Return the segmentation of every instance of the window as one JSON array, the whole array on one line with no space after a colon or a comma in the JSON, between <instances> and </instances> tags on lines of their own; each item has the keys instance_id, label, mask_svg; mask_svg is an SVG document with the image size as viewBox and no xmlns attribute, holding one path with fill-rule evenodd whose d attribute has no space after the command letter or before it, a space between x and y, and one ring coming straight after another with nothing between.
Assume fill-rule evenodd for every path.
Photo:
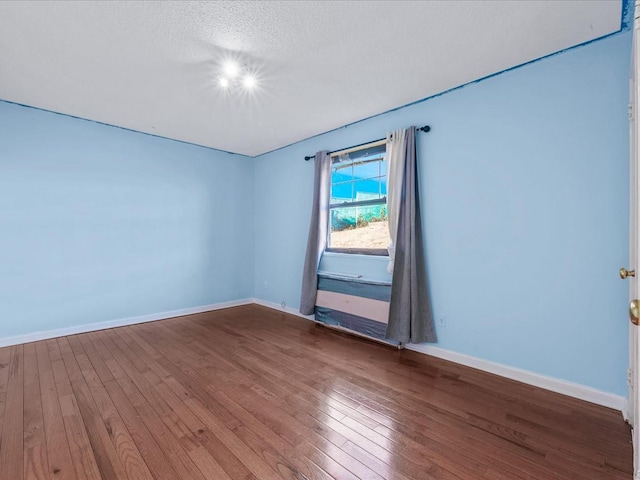
<instances>
[{"instance_id":1,"label":"window","mask_svg":"<svg viewBox=\"0 0 640 480\"><path fill-rule=\"evenodd\" d=\"M378 255L388 255L389 236L386 197L387 193L386 164L385 158L386 142L380 141L360 147L332 158L330 216L329 238L327 252L356 253Z\"/></svg>"}]
</instances>

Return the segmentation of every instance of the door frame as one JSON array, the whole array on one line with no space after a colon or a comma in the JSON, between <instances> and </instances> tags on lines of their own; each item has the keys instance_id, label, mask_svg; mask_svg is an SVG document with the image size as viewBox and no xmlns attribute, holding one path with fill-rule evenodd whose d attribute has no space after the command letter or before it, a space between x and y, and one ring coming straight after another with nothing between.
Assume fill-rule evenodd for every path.
<instances>
[{"instance_id":1,"label":"door frame","mask_svg":"<svg viewBox=\"0 0 640 480\"><path fill-rule=\"evenodd\" d=\"M629 216L629 268L635 270L640 277L640 265L638 265L639 241L640 216L639 194L640 182L638 164L638 139L639 135L637 118L640 96L639 86L640 74L640 61L638 57L640 53L640 0L636 0L635 3L629 97L629 143L630 147L629 196L630 207ZM639 328L629 321L629 368L627 375L629 388L628 393L628 401L625 416L632 428L634 480L640 480L640 396L638 390L640 386L640 353ZM629 283L629 301L640 298L640 283L636 277L628 277Z\"/></svg>"}]
</instances>

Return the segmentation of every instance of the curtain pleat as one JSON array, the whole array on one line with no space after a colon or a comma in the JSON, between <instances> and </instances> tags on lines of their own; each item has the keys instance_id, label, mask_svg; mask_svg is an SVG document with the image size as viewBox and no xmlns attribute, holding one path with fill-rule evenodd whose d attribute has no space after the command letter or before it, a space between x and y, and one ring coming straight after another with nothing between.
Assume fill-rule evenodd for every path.
<instances>
[{"instance_id":1,"label":"curtain pleat","mask_svg":"<svg viewBox=\"0 0 640 480\"><path fill-rule=\"evenodd\" d=\"M390 243L388 247L389 261L387 268L388 273L393 273L393 269L395 257L395 250L398 222L400 210L402 190L402 186L404 182L404 168L405 146L406 130L403 129L392 132L387 135L387 143L385 159L387 164L387 203L388 223L390 238Z\"/></svg>"},{"instance_id":2,"label":"curtain pleat","mask_svg":"<svg viewBox=\"0 0 640 480\"><path fill-rule=\"evenodd\" d=\"M389 318L387 327L386 338L408 343L437 342L430 301L423 240L417 172L417 164L415 139L416 129L412 127L407 130L403 140L403 154L402 163L404 171L400 197L400 205L398 210L397 229L395 241L395 258L393 264L393 271ZM392 148L398 148L394 141ZM390 184L390 189L395 187Z\"/></svg>"},{"instance_id":3,"label":"curtain pleat","mask_svg":"<svg viewBox=\"0 0 640 480\"><path fill-rule=\"evenodd\" d=\"M314 313L317 291L317 271L322 254L326 247L327 242L329 219L331 161L330 154L326 151L316 152L314 163L314 186L311 217L303 271L302 286L300 305L300 312L305 315L310 315Z\"/></svg>"}]
</instances>

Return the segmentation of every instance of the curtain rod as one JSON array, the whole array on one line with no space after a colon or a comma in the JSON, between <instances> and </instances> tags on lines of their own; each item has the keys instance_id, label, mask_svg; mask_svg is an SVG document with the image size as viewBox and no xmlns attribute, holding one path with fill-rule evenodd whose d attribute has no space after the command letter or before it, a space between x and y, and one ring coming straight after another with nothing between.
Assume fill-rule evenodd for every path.
<instances>
[{"instance_id":1,"label":"curtain rod","mask_svg":"<svg viewBox=\"0 0 640 480\"><path fill-rule=\"evenodd\" d=\"M330 155L334 153L346 150L350 150L358 147L368 145L372 143L382 142L386 140L386 138L382 138L380 139L348 147L341 149L335 151L329 152ZM422 127L416 128L416 132L422 131L423 132L429 132L431 128L428 124ZM307 161L315 158L315 154L311 156L305 156L305 161Z\"/></svg>"}]
</instances>

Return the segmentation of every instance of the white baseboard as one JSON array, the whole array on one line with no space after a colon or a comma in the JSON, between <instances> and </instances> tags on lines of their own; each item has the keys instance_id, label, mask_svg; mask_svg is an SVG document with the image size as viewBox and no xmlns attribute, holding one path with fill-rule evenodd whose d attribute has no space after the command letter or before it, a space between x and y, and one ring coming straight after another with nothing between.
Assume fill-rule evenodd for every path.
<instances>
[{"instance_id":1,"label":"white baseboard","mask_svg":"<svg viewBox=\"0 0 640 480\"><path fill-rule=\"evenodd\" d=\"M9 337L0 338L0 347L4 347L71 335L129 325L149 322L222 309L254 303L252 298L239 300L182 309L159 313L119 319L52 330L36 332L28 334Z\"/></svg>"},{"instance_id":2,"label":"white baseboard","mask_svg":"<svg viewBox=\"0 0 640 480\"><path fill-rule=\"evenodd\" d=\"M513 367L434 346L422 344L405 344L406 349L429 355L514 380L537 387L617 410L621 411L624 417L626 411L627 398L625 397L602 391L587 386ZM314 316L305 316L295 309L288 307L282 308L279 304L256 299L252 300L256 304L282 311L310 320L314 320Z\"/></svg>"},{"instance_id":3,"label":"white baseboard","mask_svg":"<svg viewBox=\"0 0 640 480\"><path fill-rule=\"evenodd\" d=\"M308 320L315 321L315 315L304 315L297 309L291 307L285 306L283 309L282 305L274 302L270 302L256 298L253 298L252 301L255 304L267 307L272 309L277 310L300 317Z\"/></svg>"},{"instance_id":4,"label":"white baseboard","mask_svg":"<svg viewBox=\"0 0 640 480\"><path fill-rule=\"evenodd\" d=\"M627 412L627 398L599 390L590 387L544 375L471 356L434 346L421 344L407 344L404 348L457 363L548 390L621 411L624 416ZM250 304L256 304L313 321L315 317L301 314L297 309L255 298L238 300L153 314L45 331L35 332L29 334L0 338L0 347L3 347L70 335L160 320Z\"/></svg>"},{"instance_id":5,"label":"white baseboard","mask_svg":"<svg viewBox=\"0 0 640 480\"><path fill-rule=\"evenodd\" d=\"M628 398L624 398L624 405L621 412L624 420L628 423L631 424L631 420L629 412L629 403Z\"/></svg>"},{"instance_id":6,"label":"white baseboard","mask_svg":"<svg viewBox=\"0 0 640 480\"><path fill-rule=\"evenodd\" d=\"M599 390L580 384L536 373L526 370L459 353L434 346L421 344L407 344L404 348L433 356L518 381L541 388L621 411L625 410L626 398L621 396Z\"/></svg>"}]
</instances>

